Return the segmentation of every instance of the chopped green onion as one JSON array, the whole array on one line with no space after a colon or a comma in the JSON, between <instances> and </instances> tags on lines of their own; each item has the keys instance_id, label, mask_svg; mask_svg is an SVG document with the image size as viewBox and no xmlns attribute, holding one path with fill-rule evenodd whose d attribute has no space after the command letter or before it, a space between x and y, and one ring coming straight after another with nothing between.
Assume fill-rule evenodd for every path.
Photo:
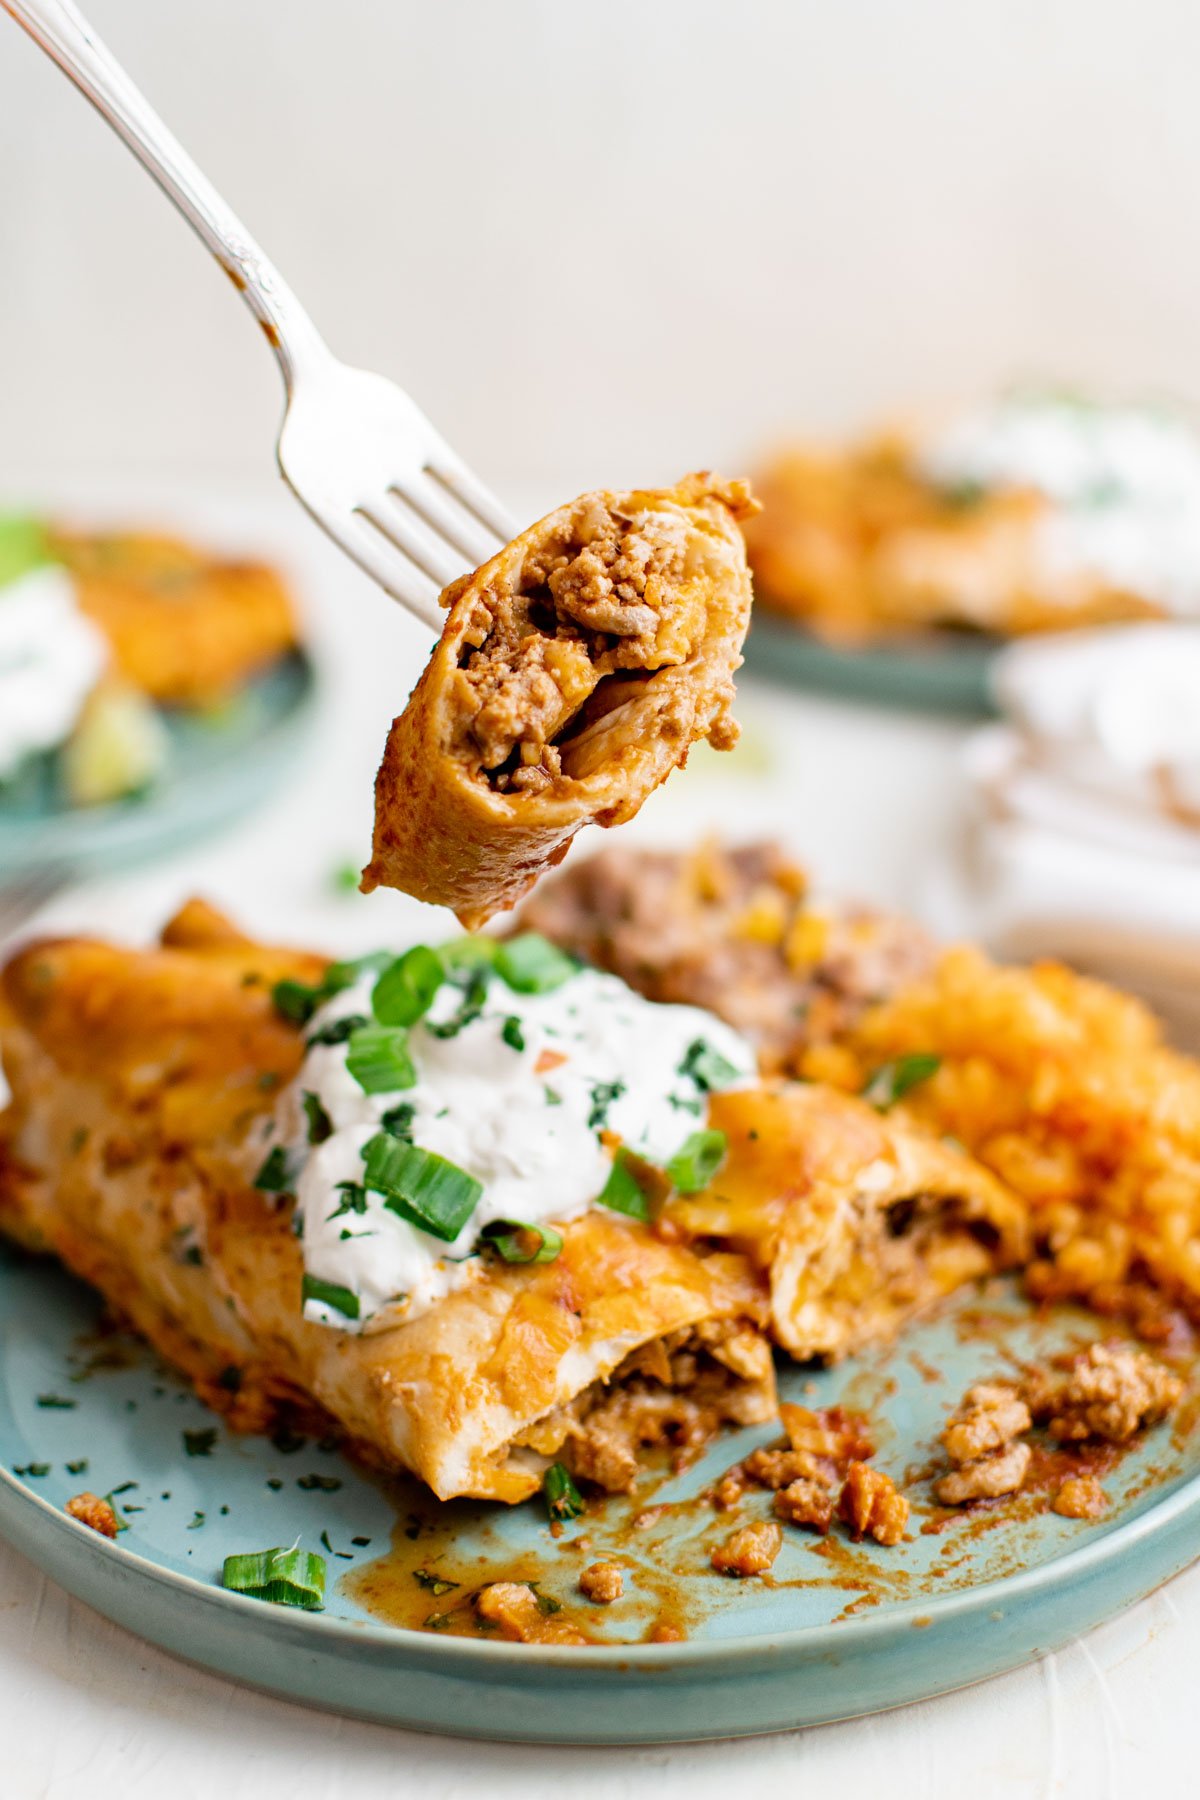
<instances>
[{"instance_id":1,"label":"chopped green onion","mask_svg":"<svg viewBox=\"0 0 1200 1800\"><path fill-rule=\"evenodd\" d=\"M301 1024L307 1023L316 1007L318 990L312 986L290 978L281 980L273 986L273 1003L278 1014L290 1022Z\"/></svg>"},{"instance_id":2,"label":"chopped green onion","mask_svg":"<svg viewBox=\"0 0 1200 1800\"><path fill-rule=\"evenodd\" d=\"M592 1088L591 1105L587 1122L590 1129L597 1130L607 1126L609 1107L626 1092L625 1082L618 1079L607 1083L598 1083Z\"/></svg>"},{"instance_id":3,"label":"chopped green onion","mask_svg":"<svg viewBox=\"0 0 1200 1800\"><path fill-rule=\"evenodd\" d=\"M130 1529L118 1510L115 1501L114 1494L111 1492L103 1498L112 1513L117 1533L121 1533ZM22 1471L17 1470L18 1474Z\"/></svg>"},{"instance_id":4,"label":"chopped green onion","mask_svg":"<svg viewBox=\"0 0 1200 1800\"><path fill-rule=\"evenodd\" d=\"M585 1512L586 1504L565 1466L559 1461L547 1468L543 1478L543 1489L549 1515L552 1521L577 1518Z\"/></svg>"},{"instance_id":5,"label":"chopped green onion","mask_svg":"<svg viewBox=\"0 0 1200 1800\"><path fill-rule=\"evenodd\" d=\"M253 1185L257 1190L273 1193L290 1193L293 1189L299 1172L288 1153L282 1145L276 1145L267 1155L254 1178Z\"/></svg>"},{"instance_id":6,"label":"chopped green onion","mask_svg":"<svg viewBox=\"0 0 1200 1800\"><path fill-rule=\"evenodd\" d=\"M496 971L514 991L526 994L544 994L555 990L578 973L579 964L538 932L526 932L500 943L495 958Z\"/></svg>"},{"instance_id":7,"label":"chopped green onion","mask_svg":"<svg viewBox=\"0 0 1200 1800\"><path fill-rule=\"evenodd\" d=\"M360 958L331 963L319 982L314 985L290 978L277 982L272 990L273 1002L280 1015L291 1022L305 1025L320 1006L354 984L364 972L385 967L392 959L388 952L374 952Z\"/></svg>"},{"instance_id":8,"label":"chopped green onion","mask_svg":"<svg viewBox=\"0 0 1200 1800\"><path fill-rule=\"evenodd\" d=\"M509 1047L518 1052L522 1052L525 1048L525 1041L520 1018L515 1015L510 1015L505 1019L502 1029L502 1041Z\"/></svg>"},{"instance_id":9,"label":"chopped green onion","mask_svg":"<svg viewBox=\"0 0 1200 1800\"><path fill-rule=\"evenodd\" d=\"M306 1050L319 1046L336 1046L348 1042L356 1031L369 1026L369 1022L365 1016L360 1014L349 1014L328 1023L309 1035L305 1041Z\"/></svg>"},{"instance_id":10,"label":"chopped green onion","mask_svg":"<svg viewBox=\"0 0 1200 1800\"><path fill-rule=\"evenodd\" d=\"M306 1090L302 1095L302 1103L307 1121L307 1138L310 1146L315 1146L324 1142L332 1135L333 1125L323 1104L317 1095Z\"/></svg>"},{"instance_id":11,"label":"chopped green onion","mask_svg":"<svg viewBox=\"0 0 1200 1800\"><path fill-rule=\"evenodd\" d=\"M423 1569L412 1570L413 1577L419 1586L439 1597L458 1588L460 1584Z\"/></svg>"},{"instance_id":12,"label":"chopped green onion","mask_svg":"<svg viewBox=\"0 0 1200 1800\"><path fill-rule=\"evenodd\" d=\"M302 1283L302 1302L313 1301L324 1305L352 1320L357 1320L360 1315L360 1298L350 1290L341 1285L324 1281L305 1273Z\"/></svg>"},{"instance_id":13,"label":"chopped green onion","mask_svg":"<svg viewBox=\"0 0 1200 1800\"><path fill-rule=\"evenodd\" d=\"M321 1555L296 1548L277 1548L261 1552L231 1556L225 1559L222 1578L224 1588L264 1601L310 1610L320 1610L324 1603L327 1564Z\"/></svg>"},{"instance_id":14,"label":"chopped green onion","mask_svg":"<svg viewBox=\"0 0 1200 1800\"><path fill-rule=\"evenodd\" d=\"M597 1203L642 1222L648 1222L651 1216L649 1198L634 1174L630 1159L623 1147L617 1152L605 1187L597 1197Z\"/></svg>"},{"instance_id":15,"label":"chopped green onion","mask_svg":"<svg viewBox=\"0 0 1200 1800\"><path fill-rule=\"evenodd\" d=\"M515 1221L502 1220L489 1223L480 1233L480 1242L493 1249L509 1264L544 1264L556 1260L562 1249L563 1240L560 1234L548 1225L531 1225Z\"/></svg>"},{"instance_id":16,"label":"chopped green onion","mask_svg":"<svg viewBox=\"0 0 1200 1800\"><path fill-rule=\"evenodd\" d=\"M360 1184L349 1180L344 1180L335 1183L335 1190L341 1193L342 1198L335 1210L327 1216L331 1220L352 1213L360 1216L366 1214L368 1202L366 1189Z\"/></svg>"},{"instance_id":17,"label":"chopped green onion","mask_svg":"<svg viewBox=\"0 0 1200 1800\"><path fill-rule=\"evenodd\" d=\"M385 1111L380 1120L383 1129L395 1137L411 1142L412 1138L413 1125L416 1109L412 1102L400 1102Z\"/></svg>"},{"instance_id":18,"label":"chopped green onion","mask_svg":"<svg viewBox=\"0 0 1200 1800\"><path fill-rule=\"evenodd\" d=\"M362 1148L365 1166L364 1181L367 1188L384 1196L385 1204L398 1215L444 1241L454 1241L468 1220L483 1193L481 1182L449 1160L385 1133L378 1133Z\"/></svg>"},{"instance_id":19,"label":"chopped green onion","mask_svg":"<svg viewBox=\"0 0 1200 1800\"><path fill-rule=\"evenodd\" d=\"M458 1035L464 1027L473 1022L481 1015L488 991L489 971L486 966L478 966L466 975L463 987L463 996L457 1012L448 1020L438 1023L426 1019L423 1026L431 1035L441 1039L450 1039Z\"/></svg>"},{"instance_id":20,"label":"chopped green onion","mask_svg":"<svg viewBox=\"0 0 1200 1800\"><path fill-rule=\"evenodd\" d=\"M383 1093L412 1087L416 1084L417 1073L408 1049L406 1029L398 1027L364 1024L356 1029L350 1037L346 1063L347 1070L367 1094Z\"/></svg>"},{"instance_id":21,"label":"chopped green onion","mask_svg":"<svg viewBox=\"0 0 1200 1800\"><path fill-rule=\"evenodd\" d=\"M210 1456L217 1441L217 1432L214 1427L183 1430L182 1437L186 1454L190 1457Z\"/></svg>"},{"instance_id":22,"label":"chopped green onion","mask_svg":"<svg viewBox=\"0 0 1200 1800\"><path fill-rule=\"evenodd\" d=\"M489 969L494 966L499 946L497 940L486 935L472 934L453 939L438 947L437 955L447 973L452 974L484 968Z\"/></svg>"},{"instance_id":23,"label":"chopped green onion","mask_svg":"<svg viewBox=\"0 0 1200 1800\"><path fill-rule=\"evenodd\" d=\"M900 1057L882 1065L872 1074L862 1090L862 1097L879 1110L885 1112L913 1088L931 1077L940 1068L941 1058L936 1054L916 1053Z\"/></svg>"},{"instance_id":24,"label":"chopped green onion","mask_svg":"<svg viewBox=\"0 0 1200 1800\"><path fill-rule=\"evenodd\" d=\"M410 1026L425 1015L445 977L443 966L437 954L426 946L417 945L393 961L379 976L372 993L372 1009L377 1022L386 1026Z\"/></svg>"},{"instance_id":25,"label":"chopped green onion","mask_svg":"<svg viewBox=\"0 0 1200 1800\"><path fill-rule=\"evenodd\" d=\"M724 1160L727 1150L727 1139L724 1132L713 1128L692 1133L678 1152L668 1161L666 1168L674 1186L680 1194L698 1193L707 1187Z\"/></svg>"},{"instance_id":26,"label":"chopped green onion","mask_svg":"<svg viewBox=\"0 0 1200 1800\"><path fill-rule=\"evenodd\" d=\"M347 861L335 866L330 872L330 885L335 892L348 894L359 891L361 879L361 873L358 863L351 861Z\"/></svg>"},{"instance_id":27,"label":"chopped green onion","mask_svg":"<svg viewBox=\"0 0 1200 1800\"><path fill-rule=\"evenodd\" d=\"M691 1078L701 1091L708 1092L726 1087L739 1079L740 1071L726 1058L703 1039L697 1039L691 1044L678 1068L678 1073Z\"/></svg>"}]
</instances>

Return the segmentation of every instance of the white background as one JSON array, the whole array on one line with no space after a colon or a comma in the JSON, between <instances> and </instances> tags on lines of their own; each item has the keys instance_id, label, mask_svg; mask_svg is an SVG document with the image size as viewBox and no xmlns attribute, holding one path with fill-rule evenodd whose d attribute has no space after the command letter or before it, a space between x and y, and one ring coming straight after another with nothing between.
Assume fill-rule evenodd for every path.
<instances>
[{"instance_id":1,"label":"white background","mask_svg":"<svg viewBox=\"0 0 1200 1800\"><path fill-rule=\"evenodd\" d=\"M403 379L462 451L501 487L545 484L556 498L600 482L631 486L707 465L732 468L781 430L837 428L883 409L936 406L1023 371L1200 396L1200 106L1200 10L1187 0L408 0L86 0L98 27L294 284L341 355ZM120 144L7 20L0 34L0 484L67 467L171 471L266 484L279 397L270 354L228 285Z\"/></svg>"},{"instance_id":2,"label":"white background","mask_svg":"<svg viewBox=\"0 0 1200 1800\"><path fill-rule=\"evenodd\" d=\"M604 0L88 0L99 28L277 259L341 354L404 379L455 443L525 512L596 482L649 482L709 463L736 472L764 440L789 430L833 431L888 410L942 406L1022 371L1200 398L1200 105L1200 10L1186 0ZM458 1745L302 1713L175 1664L100 1621L0 1547L0 1791L6 1800L257 1800L463 1794L700 1797L770 1787L811 1794L1087 1800L1189 1791L1200 1607L1197 1572L1059 1656L977 1690L877 1720L749 1744L639 1752L538 1752ZM156 190L55 71L0 17L0 494L93 492L100 481L136 497L165 481L250 495L270 493L279 385L259 332ZM404 901L331 901L327 871L364 847L372 765L420 650L407 626L300 532L333 679L317 747L291 791L260 819L142 879L79 891L57 908L62 924L141 931L192 887L232 905L255 926L347 949L404 930ZM682 838L734 810L745 829L779 829L831 884L906 905L958 819L957 731L773 694L744 686L749 759L736 774L699 761L632 829Z\"/></svg>"}]
</instances>

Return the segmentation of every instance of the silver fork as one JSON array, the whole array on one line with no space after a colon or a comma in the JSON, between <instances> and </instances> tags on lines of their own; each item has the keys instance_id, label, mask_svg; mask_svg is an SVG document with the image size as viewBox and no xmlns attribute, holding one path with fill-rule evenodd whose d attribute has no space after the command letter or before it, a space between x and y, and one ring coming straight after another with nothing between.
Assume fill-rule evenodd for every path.
<instances>
[{"instance_id":1,"label":"silver fork","mask_svg":"<svg viewBox=\"0 0 1200 1800\"><path fill-rule=\"evenodd\" d=\"M287 402L277 445L278 465L289 486L317 523L381 586L436 632L443 621L435 597L448 581L484 560L515 533L501 504L451 449L410 397L385 377L346 366L332 355L294 294L221 197L158 117L71 0L0 0L1 4L82 91L148 170L221 264L258 320L280 363Z\"/></svg>"}]
</instances>

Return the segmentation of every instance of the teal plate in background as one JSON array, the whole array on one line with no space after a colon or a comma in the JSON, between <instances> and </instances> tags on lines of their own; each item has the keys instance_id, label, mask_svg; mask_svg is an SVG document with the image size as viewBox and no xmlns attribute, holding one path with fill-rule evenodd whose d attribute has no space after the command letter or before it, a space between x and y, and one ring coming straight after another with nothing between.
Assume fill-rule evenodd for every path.
<instances>
[{"instance_id":1,"label":"teal plate in background","mask_svg":"<svg viewBox=\"0 0 1200 1800\"><path fill-rule=\"evenodd\" d=\"M1004 642L1000 639L970 632L932 631L851 648L830 644L801 627L756 608L745 647L745 666L749 671L774 680L848 698L908 709L979 717L991 715L997 711L990 685L990 669Z\"/></svg>"},{"instance_id":2,"label":"teal plate in background","mask_svg":"<svg viewBox=\"0 0 1200 1800\"><path fill-rule=\"evenodd\" d=\"M312 662L303 652L293 652L251 683L216 714L163 711L169 739L169 761L163 776L143 795L85 809L68 805L57 786L53 756L34 759L15 781L0 790L0 878L48 865L73 878L93 872L107 872L172 852L250 812L278 786L294 765L301 737L313 712L316 683Z\"/></svg>"},{"instance_id":3,"label":"teal plate in background","mask_svg":"<svg viewBox=\"0 0 1200 1800\"><path fill-rule=\"evenodd\" d=\"M1009 1286L965 1296L893 1347L827 1371L785 1370L785 1393L813 1407L839 1402L871 1413L878 1437L877 1464L904 1481L914 1507L909 1538L896 1548L852 1544L840 1526L825 1541L791 1527L769 1578L732 1581L711 1571L709 1554L734 1525L769 1513L770 1495L753 1491L735 1512L719 1514L697 1496L739 1456L779 1435L771 1426L730 1434L687 1472L650 1477L635 1497L602 1502L554 1539L540 1503L512 1509L423 1501L413 1487L366 1476L328 1444L236 1437L134 1341L99 1331L99 1302L54 1265L0 1250L0 1531L68 1590L128 1628L181 1656L289 1698L372 1719L460 1735L525 1741L634 1744L751 1734L866 1714L969 1684L1047 1652L1148 1592L1194 1559L1200 1539L1200 1478L1192 1412L1150 1434L1102 1477L1112 1511L1098 1524L1067 1520L1047 1510L1047 1489L952 1517L934 1505L929 1485L943 1419L972 1380L1011 1369L1010 1355L1041 1356L1106 1332L1077 1311L1037 1322ZM453 1613L484 1580L533 1574L551 1604L607 1641L580 1646L523 1645L454 1635ZM293 1543L329 1554L330 1590L325 1613L305 1614L227 1593L217 1585L225 1554ZM82 1488L115 1495L129 1529L112 1544L64 1515L64 1501ZM574 1587L581 1567L615 1550L626 1566L626 1597L610 1608L588 1606ZM423 1631L389 1626L356 1600L392 1592L399 1580L412 1607L451 1618L447 1630ZM646 1643L669 1586L687 1641Z\"/></svg>"}]
</instances>

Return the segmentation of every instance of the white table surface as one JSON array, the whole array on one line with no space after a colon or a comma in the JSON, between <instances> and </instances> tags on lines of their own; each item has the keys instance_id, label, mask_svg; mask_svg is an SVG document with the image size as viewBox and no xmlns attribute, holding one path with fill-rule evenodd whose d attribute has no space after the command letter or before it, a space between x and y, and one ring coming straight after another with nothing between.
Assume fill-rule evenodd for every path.
<instances>
[{"instance_id":1,"label":"white table surface","mask_svg":"<svg viewBox=\"0 0 1200 1800\"><path fill-rule=\"evenodd\" d=\"M462 1795L653 1796L658 1800L757 1792L928 1800L969 1792L972 1800L1033 1796L1086 1800L1192 1792L1193 1669L1200 1654L1200 1570L1194 1568L1145 1602L1063 1651L983 1686L880 1717L760 1740L642 1750L534 1749L453 1741L365 1725L280 1702L182 1664L105 1621L0 1543L0 1800L366 1800L403 1793L444 1800ZM390 718L405 698L427 640L285 507L223 505L184 513L291 557L302 576L312 631L326 664L325 696L312 746L289 789L254 819L153 869L76 888L48 910L47 924L137 935L151 931L186 894L204 893L264 933L347 952L431 930L427 910L394 894L336 895L332 872L368 846L371 780ZM950 846L960 818L959 727L794 696L744 680L739 704L745 743L729 758L701 753L645 809L626 835L682 843L706 831L783 836L829 888L900 905L916 905L929 864Z\"/></svg>"}]
</instances>

